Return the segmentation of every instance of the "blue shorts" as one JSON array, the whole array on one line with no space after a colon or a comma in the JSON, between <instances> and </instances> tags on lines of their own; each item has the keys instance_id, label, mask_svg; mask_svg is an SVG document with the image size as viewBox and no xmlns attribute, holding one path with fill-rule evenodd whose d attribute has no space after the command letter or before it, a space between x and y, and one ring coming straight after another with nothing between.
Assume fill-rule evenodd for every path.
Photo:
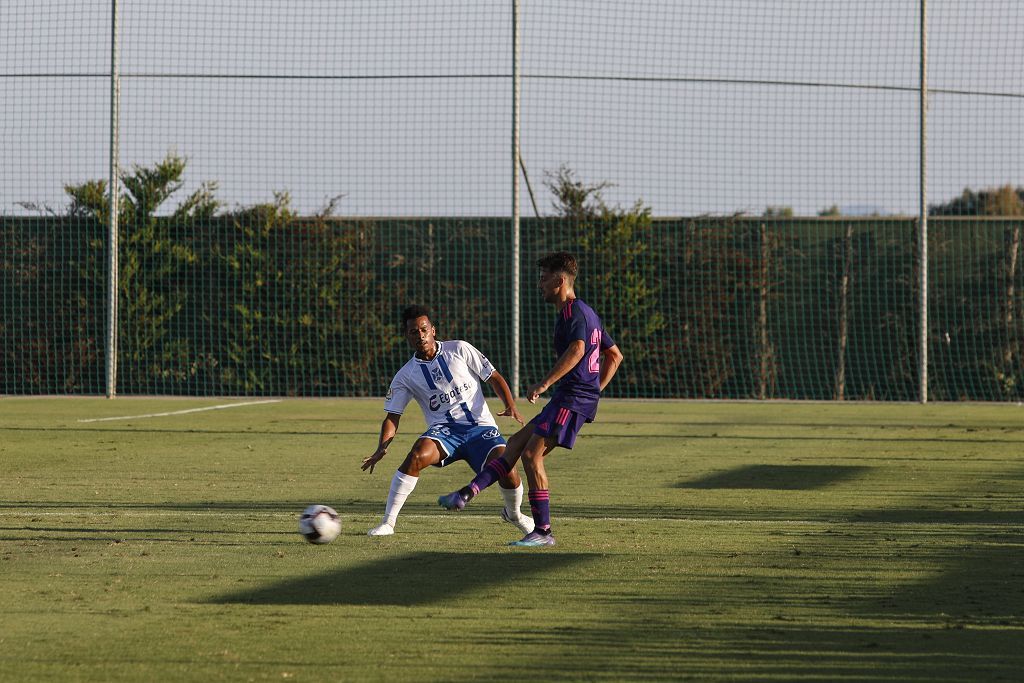
<instances>
[{"instance_id":1,"label":"blue shorts","mask_svg":"<svg viewBox=\"0 0 1024 683\"><path fill-rule=\"evenodd\" d=\"M542 437L554 439L556 445L568 449L572 449L578 434L583 425L593 420L584 415L567 408L552 399L540 413L531 420L530 424L534 425L534 433Z\"/></svg>"},{"instance_id":2,"label":"blue shorts","mask_svg":"<svg viewBox=\"0 0 1024 683\"><path fill-rule=\"evenodd\" d=\"M487 457L494 448L506 446L507 442L498 428L490 426L453 424L435 425L420 436L436 442L441 450L442 460L434 466L443 467L459 460L465 460L477 474L482 470L487 461Z\"/></svg>"}]
</instances>

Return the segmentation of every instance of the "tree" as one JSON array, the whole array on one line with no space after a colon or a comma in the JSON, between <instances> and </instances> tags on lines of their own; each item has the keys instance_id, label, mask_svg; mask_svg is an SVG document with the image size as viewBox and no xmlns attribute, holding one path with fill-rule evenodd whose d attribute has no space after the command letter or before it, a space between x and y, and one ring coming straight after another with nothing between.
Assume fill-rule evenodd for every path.
<instances>
[{"instance_id":1,"label":"tree","mask_svg":"<svg viewBox=\"0 0 1024 683\"><path fill-rule=\"evenodd\" d=\"M606 181L595 184L588 185L577 178L574 171L563 164L556 172L546 172L545 185L554 197L553 204L556 215L562 218L579 222L591 222L606 217L613 212L604 201L603 193L605 189L612 187L612 183Z\"/></svg>"},{"instance_id":2,"label":"tree","mask_svg":"<svg viewBox=\"0 0 1024 683\"><path fill-rule=\"evenodd\" d=\"M1024 304L1021 300L1022 276L1020 261L1022 218L1024 214L1024 188L1007 185L975 191L965 187L960 196L945 203L928 207L932 216L977 217L977 221L958 221L945 239L933 240L929 246L939 263L948 262L949 283L937 282L936 289L945 295L936 297L939 309L935 318L946 322L944 329L932 331L942 342L934 342L937 358L947 358L949 367L940 369L948 373L949 398L959 399L971 394L991 399L1021 399L1024 393ZM963 376L979 380L979 386L967 388L963 386Z\"/></svg>"},{"instance_id":3,"label":"tree","mask_svg":"<svg viewBox=\"0 0 1024 683\"><path fill-rule=\"evenodd\" d=\"M381 304L389 290L378 269L385 243L379 225L369 221L343 222L333 219L334 199L309 218L294 213L288 192L278 192L273 201L239 209L220 218L210 241L209 274L202 286L204 306L198 314L203 327L213 332L207 354L218 361L208 381L222 393L253 395L367 395L381 388L373 372L401 341L385 318L388 310Z\"/></svg>"},{"instance_id":4,"label":"tree","mask_svg":"<svg viewBox=\"0 0 1024 683\"><path fill-rule=\"evenodd\" d=\"M944 203L929 206L929 216L1019 216L1020 207L1024 204L1024 187L1014 188L1008 184L997 188L982 189L976 192L966 187L960 196Z\"/></svg>"},{"instance_id":5,"label":"tree","mask_svg":"<svg viewBox=\"0 0 1024 683\"><path fill-rule=\"evenodd\" d=\"M169 335L173 321L185 304L186 295L179 283L197 257L195 251L172 234L173 224L212 217L221 205L215 198L216 182L205 183L184 199L168 217L157 216L164 203L180 190L187 160L170 152L162 161L151 167L137 165L118 175L123 191L118 199L119 251L119 374L122 385L136 392L157 392L166 381L180 380L190 364L191 349L188 339ZM72 200L67 212L70 217L91 217L101 225L109 223L110 209L107 181L93 180L77 185L66 185L65 190ZM91 244L94 258L103 260L107 242L96 238Z\"/></svg>"}]
</instances>

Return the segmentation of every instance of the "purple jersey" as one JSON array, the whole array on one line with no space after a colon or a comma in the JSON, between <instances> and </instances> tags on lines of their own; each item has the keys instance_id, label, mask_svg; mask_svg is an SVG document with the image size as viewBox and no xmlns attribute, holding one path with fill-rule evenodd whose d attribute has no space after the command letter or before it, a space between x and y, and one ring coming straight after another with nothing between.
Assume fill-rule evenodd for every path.
<instances>
[{"instance_id":1,"label":"purple jersey","mask_svg":"<svg viewBox=\"0 0 1024 683\"><path fill-rule=\"evenodd\" d=\"M579 363L556 383L552 402L579 413L591 420L596 416L598 402L600 395L600 360L602 351L615 345L614 339L604 330L601 320L591 307L579 299L570 299L558 314L554 332L554 348L559 358L574 340L582 340L585 346L584 354Z\"/></svg>"}]
</instances>

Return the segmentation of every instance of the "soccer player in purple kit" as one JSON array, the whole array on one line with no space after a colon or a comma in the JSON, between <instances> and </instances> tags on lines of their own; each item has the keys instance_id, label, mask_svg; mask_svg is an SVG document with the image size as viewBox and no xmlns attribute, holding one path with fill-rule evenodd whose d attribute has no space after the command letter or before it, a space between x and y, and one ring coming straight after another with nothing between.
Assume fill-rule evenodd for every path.
<instances>
[{"instance_id":1,"label":"soccer player in purple kit","mask_svg":"<svg viewBox=\"0 0 1024 683\"><path fill-rule=\"evenodd\" d=\"M622 354L593 309L575 296L574 286L578 270L577 260L567 252L554 252L539 259L540 276L539 285L544 300L554 306L558 312L554 332L554 346L558 359L542 381L529 387L525 396L532 403L554 384L554 394L541 412L510 438L504 454L488 463L468 486L439 498L439 505L450 510L460 510L481 491L509 473L521 457L529 484L529 499L535 523L535 530L508 545L531 547L556 545L551 530L549 484L543 459L558 446L571 450L582 425L595 419L601 392L611 380L623 359Z\"/></svg>"}]
</instances>

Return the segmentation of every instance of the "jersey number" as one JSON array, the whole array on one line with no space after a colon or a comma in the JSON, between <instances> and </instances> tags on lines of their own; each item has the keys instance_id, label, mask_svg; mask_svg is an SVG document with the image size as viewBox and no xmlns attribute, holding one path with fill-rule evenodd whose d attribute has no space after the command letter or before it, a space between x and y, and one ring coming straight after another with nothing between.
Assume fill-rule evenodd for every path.
<instances>
[{"instance_id":1,"label":"jersey number","mask_svg":"<svg viewBox=\"0 0 1024 683\"><path fill-rule=\"evenodd\" d=\"M591 354L588 360L588 368L591 373L598 373L600 370L600 365L599 361L600 357L600 343L602 335L600 329L594 329L591 335L590 343L595 346L594 350Z\"/></svg>"}]
</instances>

